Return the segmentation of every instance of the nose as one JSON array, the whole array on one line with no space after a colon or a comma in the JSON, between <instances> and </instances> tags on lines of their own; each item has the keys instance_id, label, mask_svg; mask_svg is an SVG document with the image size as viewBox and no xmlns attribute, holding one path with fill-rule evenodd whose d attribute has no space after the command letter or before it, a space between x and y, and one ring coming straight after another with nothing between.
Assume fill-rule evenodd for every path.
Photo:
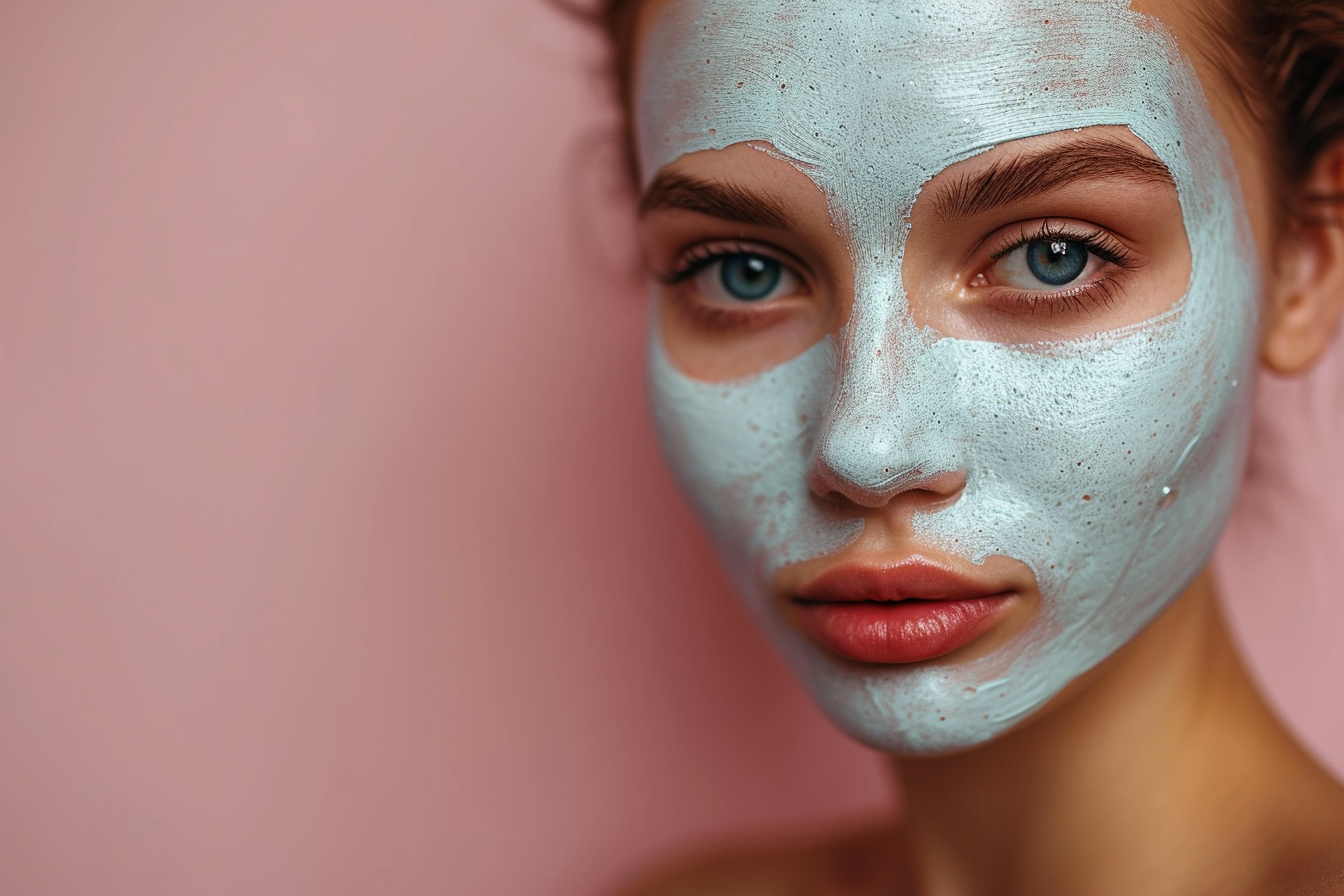
<instances>
[{"instance_id":1,"label":"nose","mask_svg":"<svg viewBox=\"0 0 1344 896\"><path fill-rule=\"evenodd\" d=\"M809 460L808 478L811 491L826 500L842 500L866 509L878 508L897 500L927 510L953 503L966 487L965 466L956 436L956 412L947 400L956 377L910 326L888 318L885 326L851 326L837 359L835 392Z\"/></svg>"},{"instance_id":2,"label":"nose","mask_svg":"<svg viewBox=\"0 0 1344 896\"><path fill-rule=\"evenodd\" d=\"M926 469L921 464L900 469L876 458L857 469L836 462L835 452L818 451L814 455L809 470L809 486L814 493L827 500L843 500L867 509L881 508L902 495L926 509L950 503L965 489L966 477L963 471Z\"/></svg>"}]
</instances>

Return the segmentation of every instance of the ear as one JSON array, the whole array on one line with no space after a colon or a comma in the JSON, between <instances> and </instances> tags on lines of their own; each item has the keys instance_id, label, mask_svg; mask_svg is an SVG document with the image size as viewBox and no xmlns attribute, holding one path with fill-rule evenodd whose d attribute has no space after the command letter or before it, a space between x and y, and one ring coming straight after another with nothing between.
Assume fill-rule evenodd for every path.
<instances>
[{"instance_id":1,"label":"ear","mask_svg":"<svg viewBox=\"0 0 1344 896\"><path fill-rule=\"evenodd\" d=\"M1309 219L1295 222L1278 247L1279 263L1272 279L1261 344L1262 365L1277 374L1294 375L1307 371L1326 349L1337 331L1344 305L1344 222L1339 211L1344 203L1344 140L1328 146L1319 156L1303 188L1305 195L1334 197L1336 202L1308 207Z\"/></svg>"}]
</instances>

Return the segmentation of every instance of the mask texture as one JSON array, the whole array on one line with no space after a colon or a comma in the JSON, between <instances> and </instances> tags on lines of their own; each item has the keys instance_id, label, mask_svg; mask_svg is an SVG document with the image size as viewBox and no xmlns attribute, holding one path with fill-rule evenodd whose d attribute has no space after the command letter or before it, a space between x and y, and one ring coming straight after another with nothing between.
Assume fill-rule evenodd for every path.
<instances>
[{"instance_id":1,"label":"mask texture","mask_svg":"<svg viewBox=\"0 0 1344 896\"><path fill-rule=\"evenodd\" d=\"M889 0L679 0L660 10L640 50L636 136L646 178L685 154L754 141L765 143L817 183L850 250L855 276L854 308L844 332L757 376L726 383L698 382L675 369L655 331L650 353L650 391L665 452L744 595L805 685L839 726L870 745L907 754L945 753L985 742L1030 714L1134 636L1186 588L1207 562L1235 498L1247 452L1258 299L1255 253L1224 135L1208 109L1198 78L1164 26L1113 0L1043 3L972 0L915 4ZM901 275L910 217L923 184L950 165L1011 141L1099 125L1126 126L1166 164L1176 184L1193 262L1188 290L1169 311L1141 324L1083 339L1019 347L943 336L914 324ZM818 455L844 478L879 492L908 471L964 471L967 485L954 505L915 517L918 543L978 563L998 554L1022 561L1035 573L1043 596L1042 610L1016 639L980 660L951 665L867 666L838 660L789 628L768 608L768 583L783 566L834 552L855 541L864 526L810 493L806 471Z\"/></svg>"}]
</instances>

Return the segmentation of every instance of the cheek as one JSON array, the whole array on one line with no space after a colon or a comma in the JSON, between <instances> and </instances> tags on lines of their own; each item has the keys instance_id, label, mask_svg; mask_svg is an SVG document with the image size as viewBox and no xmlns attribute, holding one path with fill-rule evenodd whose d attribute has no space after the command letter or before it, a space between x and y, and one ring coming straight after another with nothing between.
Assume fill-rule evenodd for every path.
<instances>
[{"instance_id":1,"label":"cheek","mask_svg":"<svg viewBox=\"0 0 1344 896\"><path fill-rule=\"evenodd\" d=\"M679 484L707 527L729 571L745 594L755 594L782 566L826 555L853 541L863 529L860 519L839 519L815 503L807 486L807 473L816 437L832 392L835 354L831 341L823 340L793 360L747 379L718 383L691 379L671 363L656 323L650 341L648 383L660 444Z\"/></svg>"},{"instance_id":2,"label":"cheek","mask_svg":"<svg viewBox=\"0 0 1344 896\"><path fill-rule=\"evenodd\" d=\"M1047 595L1068 593L1072 602L1094 601L1133 587L1125 578L1143 574L1145 591L1165 595L1199 564L1215 540L1235 491L1246 442L1242 380L1247 371L1235 356L1223 357L1210 333L1198 334L1195 320L1177 315L1101 349L1043 356L946 339L934 346L957 372L955 401L967 442L968 486L962 501L946 511L918 518L920 536L979 562L992 555L1014 556L1031 566ZM1180 530L1175 542L1194 539L1178 549L1152 551L1151 544L1174 526Z\"/></svg>"}]
</instances>

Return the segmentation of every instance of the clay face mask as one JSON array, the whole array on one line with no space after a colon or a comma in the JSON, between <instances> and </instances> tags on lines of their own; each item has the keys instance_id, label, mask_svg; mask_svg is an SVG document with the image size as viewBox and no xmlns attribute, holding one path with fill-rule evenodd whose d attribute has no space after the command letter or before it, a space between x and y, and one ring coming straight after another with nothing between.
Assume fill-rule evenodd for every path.
<instances>
[{"instance_id":1,"label":"clay face mask","mask_svg":"<svg viewBox=\"0 0 1344 896\"><path fill-rule=\"evenodd\" d=\"M854 265L853 306L846 329L772 369L733 382L699 382L677 369L655 329L650 356L651 392L666 455L763 625L824 709L840 726L870 745L911 754L951 751L981 743L1019 722L1135 635L1185 589L1207 561L1231 506L1246 453L1257 307L1255 257L1224 137L1207 107L1199 82L1164 26L1116 0L1057 3L957 0L915 5L894 0L679 0L658 9L640 47L636 127L645 178L687 154L755 141L803 171L821 190ZM1191 254L1189 288L1169 309L1134 326L1066 341L1022 346L952 337L915 323L902 270L912 214L923 186L950 165L1016 140L1101 125L1128 127L1165 164L1176 184ZM771 604L770 582L785 565L839 552L862 534L864 521L825 508L808 486L808 468L820 458L840 476L878 493L908 471L961 471L967 484L954 504L914 516L914 538L921 547L975 563L1002 556L1021 561L1035 574L1042 600L1026 627L987 655L963 662L871 666L839 659L788 627Z\"/></svg>"}]
</instances>

